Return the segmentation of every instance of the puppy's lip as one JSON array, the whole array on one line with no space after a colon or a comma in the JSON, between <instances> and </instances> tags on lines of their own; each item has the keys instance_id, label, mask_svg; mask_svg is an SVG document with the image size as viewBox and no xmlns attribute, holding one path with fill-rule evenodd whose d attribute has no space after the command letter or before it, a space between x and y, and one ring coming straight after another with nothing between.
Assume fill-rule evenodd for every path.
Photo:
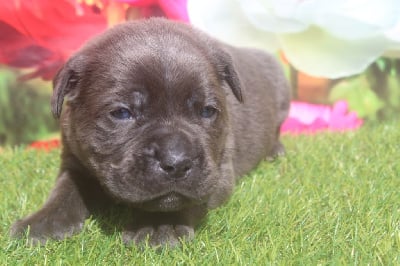
<instances>
[{"instance_id":1,"label":"puppy's lip","mask_svg":"<svg viewBox=\"0 0 400 266\"><path fill-rule=\"evenodd\" d=\"M201 204L203 200L197 200L192 197L189 197L177 192L170 192L165 194L164 194L143 202L137 204L137 207L143 209L147 211L161 211L163 212L178 211L187 207Z\"/></svg>"}]
</instances>

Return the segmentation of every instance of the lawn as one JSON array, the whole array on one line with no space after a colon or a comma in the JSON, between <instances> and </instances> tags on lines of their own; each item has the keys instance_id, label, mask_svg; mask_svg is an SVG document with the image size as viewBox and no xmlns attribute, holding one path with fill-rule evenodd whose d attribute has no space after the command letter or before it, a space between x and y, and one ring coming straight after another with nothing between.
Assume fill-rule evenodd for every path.
<instances>
[{"instance_id":1,"label":"lawn","mask_svg":"<svg viewBox=\"0 0 400 266\"><path fill-rule=\"evenodd\" d=\"M88 220L82 233L61 242L50 241L44 246L30 246L26 240L13 240L8 237L9 226L14 220L39 208L46 198L57 173L59 149L48 153L22 149L3 149L0 154L0 264L11 265L204 265L265 265L270 264L291 265L315 265L320 264L341 265L400 265L400 127L399 120L367 125L355 132L345 133L327 133L310 136L283 136L288 154L272 163L263 162L239 183L230 201L219 209L211 211L206 221L198 228L195 240L178 248L155 250L148 248L125 247L122 243L120 231L109 221Z\"/></svg>"}]
</instances>

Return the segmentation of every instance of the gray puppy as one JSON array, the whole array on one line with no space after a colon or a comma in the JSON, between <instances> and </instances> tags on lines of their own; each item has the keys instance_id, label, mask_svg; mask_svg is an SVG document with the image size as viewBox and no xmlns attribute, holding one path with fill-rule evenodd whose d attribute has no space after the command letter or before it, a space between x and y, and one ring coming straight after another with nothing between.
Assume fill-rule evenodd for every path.
<instances>
[{"instance_id":1,"label":"gray puppy","mask_svg":"<svg viewBox=\"0 0 400 266\"><path fill-rule=\"evenodd\" d=\"M86 219L96 211L123 205L131 209L132 217L123 232L123 240L127 243L142 243L147 237L152 245L178 244L180 238L193 239L194 228L207 212L225 202L232 192L236 179L255 167L263 158L272 157L283 153L284 149L279 140L279 129L288 112L289 104L289 89L281 68L272 56L258 50L237 48L224 44L185 24L159 19L151 19L118 25L92 40L70 58L54 79L54 91L52 99L52 110L56 118L61 117L63 151L59 176L48 200L40 210L14 223L11 229L11 236L21 236L29 229L29 236L34 242L44 243L48 238L61 239L80 231Z\"/></svg>"}]
</instances>

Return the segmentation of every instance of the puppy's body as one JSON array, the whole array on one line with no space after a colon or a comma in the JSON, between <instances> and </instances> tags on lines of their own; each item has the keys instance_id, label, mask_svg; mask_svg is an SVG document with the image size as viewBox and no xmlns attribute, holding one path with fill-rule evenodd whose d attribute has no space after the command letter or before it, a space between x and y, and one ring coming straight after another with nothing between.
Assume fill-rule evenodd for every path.
<instances>
[{"instance_id":1,"label":"puppy's body","mask_svg":"<svg viewBox=\"0 0 400 266\"><path fill-rule=\"evenodd\" d=\"M231 95L227 95L228 101L228 106L232 106L230 111L231 121L233 127L235 147L233 155L233 164L237 178L245 174L252 169L264 158L271 158L284 153L284 149L279 140L279 134L280 126L288 114L289 104L289 88L280 67L276 61L272 56L258 50L252 49L226 47L225 49L231 54L234 64L242 84L242 93L244 96L244 102L240 103Z\"/></svg>"},{"instance_id":2,"label":"puppy's body","mask_svg":"<svg viewBox=\"0 0 400 266\"><path fill-rule=\"evenodd\" d=\"M177 244L180 237L193 238L193 227L209 210L222 204L231 194L236 178L254 168L261 159L282 154L284 150L279 140L279 128L287 114L289 105L289 89L277 62L270 56L257 50L235 48L221 43L186 25L159 19L128 23L115 27L90 42L71 58L55 78L52 108L56 117L60 116L63 142L62 162L58 179L50 197L41 210L15 223L10 231L14 235L20 235L30 226L30 236L33 240L42 242L49 238L59 239L79 231L85 219L96 209L103 209L118 202L132 209L133 217L126 227L123 236L125 242L139 243L149 237L151 244ZM62 113L64 96L68 100Z\"/></svg>"}]
</instances>

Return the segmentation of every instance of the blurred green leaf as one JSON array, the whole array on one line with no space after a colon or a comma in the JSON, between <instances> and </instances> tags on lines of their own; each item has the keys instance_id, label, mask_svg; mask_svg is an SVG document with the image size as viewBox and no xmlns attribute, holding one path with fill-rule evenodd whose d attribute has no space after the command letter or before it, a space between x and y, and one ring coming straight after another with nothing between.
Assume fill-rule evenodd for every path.
<instances>
[{"instance_id":1,"label":"blurred green leaf","mask_svg":"<svg viewBox=\"0 0 400 266\"><path fill-rule=\"evenodd\" d=\"M400 108L400 77L394 74L388 76L388 87L390 96L389 99L389 103L391 106L392 107L398 109Z\"/></svg>"},{"instance_id":2,"label":"blurred green leaf","mask_svg":"<svg viewBox=\"0 0 400 266\"><path fill-rule=\"evenodd\" d=\"M357 112L358 115L363 118L368 118L372 120L377 120L377 112L382 109L385 105L383 101L379 99L376 95L371 89L367 79L365 75L361 75L356 77L348 79L343 80L333 87L331 91L328 99L332 102L339 100L345 100L348 102L350 110Z\"/></svg>"}]
</instances>

